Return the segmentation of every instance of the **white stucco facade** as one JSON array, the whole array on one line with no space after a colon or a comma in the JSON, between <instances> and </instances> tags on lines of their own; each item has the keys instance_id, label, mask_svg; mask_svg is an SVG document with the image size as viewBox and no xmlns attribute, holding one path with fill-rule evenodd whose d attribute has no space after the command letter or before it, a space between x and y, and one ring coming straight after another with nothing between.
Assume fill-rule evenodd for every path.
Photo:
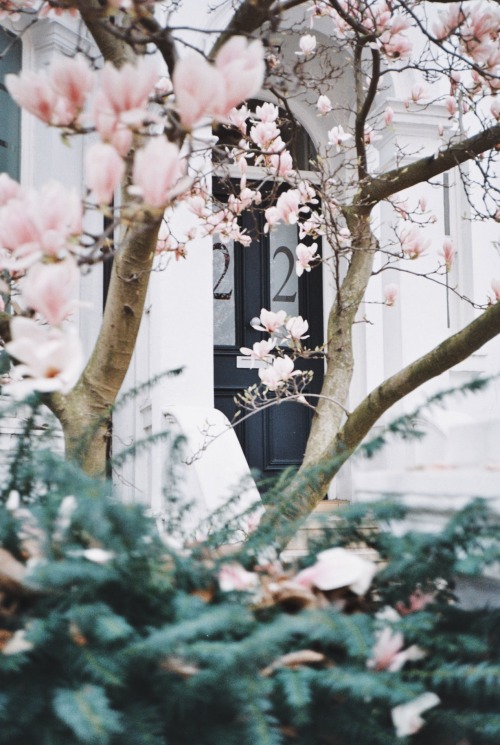
<instances>
[{"instance_id":1,"label":"white stucco facade","mask_svg":"<svg viewBox=\"0 0 500 745\"><path fill-rule=\"evenodd\" d=\"M383 380L430 349L471 320L478 311L456 297L451 287L479 303L485 303L492 277L500 277L500 254L494 243L500 239L498 223L472 223L467 199L457 171L449 173L449 188L444 190L442 177L408 191L408 198L416 202L424 195L429 209L438 218L427 229L431 244L426 256L419 258L418 271L422 274L434 268L447 225L458 255L449 277L450 289L406 272L390 270L373 277L354 332L356 364L349 404L351 408ZM152 275L136 350L122 390L129 390L173 369L182 368L181 375L162 378L157 384L142 391L131 404L118 409L113 419L114 453L173 425L192 435L219 416L214 413L212 237L192 241L186 261L171 259ZM446 409L431 413L426 426L431 436L420 444L395 442L373 462L349 464L342 471L331 494L347 500L355 496L357 482L351 470L382 472L440 465L457 470L464 464L489 470L490 476L500 464L500 383L494 380L485 392L472 398L450 398ZM52 177L82 189L85 140L74 137L68 145L61 142L59 134L23 112L21 136L21 181L36 188ZM404 108L404 91L396 89L400 83L384 94L395 111L394 124L382 131L371 156L381 170L395 165L396 144L418 157L433 153L439 145L438 124L448 119L444 109L437 104L418 112ZM125 498L144 501L161 512L165 477L166 443L160 443L130 459L114 473ZM380 427L394 416L412 410L432 392L462 384L476 374L494 375L500 371L500 340L495 340L466 360L399 403L381 419ZM34 25L22 36L24 69L41 69L58 52L70 54L82 43L72 26L52 19ZM241 449L233 431L224 434L218 445L201 454L206 463L196 477L202 491L210 491L210 502L215 505L219 479L222 491L247 471ZM99 330L103 301L103 271L97 264L82 277L77 325L88 354ZM333 121L318 117L312 100L293 99L291 109L320 151ZM392 239L395 221L393 209L386 202L374 211L374 223L381 242ZM300 16L290 19L294 29L282 37L282 54L293 60L299 39ZM325 323L336 290L327 264L322 267ZM226 19L219 13L202 14L204 4L196 0L197 25L219 29ZM334 100L350 97L350 82L344 77L323 90ZM389 281L397 284L400 292L394 308L382 305L383 288ZM192 1L175 15L179 27L192 23ZM174 216L183 232L195 218L182 206ZM315 30L319 44L331 43L321 23ZM206 36L190 31L190 40L199 45ZM238 466L223 476L228 461ZM263 92L262 100L273 100L268 92ZM348 120L334 122L348 127Z\"/></svg>"}]
</instances>

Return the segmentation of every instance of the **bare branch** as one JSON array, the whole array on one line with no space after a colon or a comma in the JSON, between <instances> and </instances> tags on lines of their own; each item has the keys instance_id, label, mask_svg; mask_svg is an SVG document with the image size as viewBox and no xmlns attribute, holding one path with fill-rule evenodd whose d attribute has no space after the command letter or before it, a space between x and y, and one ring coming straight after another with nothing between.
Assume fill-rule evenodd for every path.
<instances>
[{"instance_id":1,"label":"bare branch","mask_svg":"<svg viewBox=\"0 0 500 745\"><path fill-rule=\"evenodd\" d=\"M474 136L450 145L443 151L420 159L408 165L394 169L380 177L369 179L362 185L356 201L357 205L370 210L374 205L398 192L428 180L476 157L500 144L500 124L496 124Z\"/></svg>"},{"instance_id":2,"label":"bare branch","mask_svg":"<svg viewBox=\"0 0 500 745\"><path fill-rule=\"evenodd\" d=\"M427 381L439 375L467 358L500 333L500 303L496 303L463 329L450 337L429 352L388 379L370 393L352 413L337 437L336 448L341 442L346 449L352 452L383 413L395 403Z\"/></svg>"},{"instance_id":3,"label":"bare branch","mask_svg":"<svg viewBox=\"0 0 500 745\"><path fill-rule=\"evenodd\" d=\"M374 424L391 406L424 383L439 375L468 357L500 333L500 303L496 303L465 328L447 339L435 348L375 388L351 413L338 433L315 460L310 459L304 464L283 494L283 503L268 511L261 524L264 529L276 524L282 528L287 522L298 525L323 498L332 479L357 448Z\"/></svg>"},{"instance_id":4,"label":"bare branch","mask_svg":"<svg viewBox=\"0 0 500 745\"><path fill-rule=\"evenodd\" d=\"M233 16L225 31L219 35L211 51L212 58L220 47L229 39L233 36L241 34L250 35L275 15L274 9L271 7L275 4L275 0L245 0Z\"/></svg>"}]
</instances>

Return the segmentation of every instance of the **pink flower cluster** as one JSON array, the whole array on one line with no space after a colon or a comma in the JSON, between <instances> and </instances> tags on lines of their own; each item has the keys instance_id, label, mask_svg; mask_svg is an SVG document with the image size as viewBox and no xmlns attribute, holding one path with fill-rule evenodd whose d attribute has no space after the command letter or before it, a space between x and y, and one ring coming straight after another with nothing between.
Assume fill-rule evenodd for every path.
<instances>
[{"instance_id":1,"label":"pink flower cluster","mask_svg":"<svg viewBox=\"0 0 500 745\"><path fill-rule=\"evenodd\" d=\"M297 276L301 276L304 271L309 272L311 271L311 262L319 258L317 251L317 242L310 245L306 245L302 243L299 243L296 248L297 261L296 262L296 272Z\"/></svg>"},{"instance_id":2,"label":"pink flower cluster","mask_svg":"<svg viewBox=\"0 0 500 745\"><path fill-rule=\"evenodd\" d=\"M293 160L281 136L281 132L277 124L279 109L273 104L267 102L256 108L254 125L250 131L250 140L261 150L261 155L256 158L256 165L260 164L267 168L273 175L286 178L293 175Z\"/></svg>"},{"instance_id":3,"label":"pink flower cluster","mask_svg":"<svg viewBox=\"0 0 500 745\"><path fill-rule=\"evenodd\" d=\"M275 391L296 375L300 375L299 371L294 370L294 363L292 358L287 355L271 357L271 352L284 342L300 352L301 348L301 340L307 338L308 322L300 316L287 317L286 311L282 310L275 312L262 309L259 318L253 319L252 324L253 328L271 334L271 339L255 343L252 349L245 347L240 348L241 354L251 356L251 368L257 360L268 362L266 367L260 368L258 372L261 382L271 391Z\"/></svg>"},{"instance_id":4,"label":"pink flower cluster","mask_svg":"<svg viewBox=\"0 0 500 745\"><path fill-rule=\"evenodd\" d=\"M79 276L77 265L72 253L75 248L74 242L81 232L82 212L81 203L75 192L69 191L57 182L49 182L38 192L31 190L27 192L5 174L0 174L0 266L16 276L28 270L19 283L21 299L27 309L37 313L48 326L41 326L35 319L18 316L11 320L12 341L5 346L7 350L20 364L15 368L14 376L27 378L10 384L9 391L16 396L23 396L32 390L46 392L58 390L65 393L75 384L79 376L83 360L80 341L72 330L62 329L62 324L75 308L74 298Z\"/></svg>"},{"instance_id":5,"label":"pink flower cluster","mask_svg":"<svg viewBox=\"0 0 500 745\"><path fill-rule=\"evenodd\" d=\"M172 81L175 94L177 107L182 124L189 130L206 116L226 121L231 110L245 100L258 92L264 79L265 67L263 46L259 40L248 43L245 37L237 36L230 39L219 51L212 66L202 55L193 53L186 56L177 63Z\"/></svg>"},{"instance_id":6,"label":"pink flower cluster","mask_svg":"<svg viewBox=\"0 0 500 745\"><path fill-rule=\"evenodd\" d=\"M10 383L7 390L16 397L22 397L34 390L42 392L60 391L66 393L73 388L79 377L83 361L83 355L80 341L72 329L65 331L59 328L41 326L34 320L17 315L11 321L12 341L5 346L9 354L21 363L15 368L16 376L24 376L25 379Z\"/></svg>"},{"instance_id":7,"label":"pink flower cluster","mask_svg":"<svg viewBox=\"0 0 500 745\"><path fill-rule=\"evenodd\" d=\"M42 257L57 259L63 258L71 251L76 238L80 235L82 226L82 206L76 191L67 189L59 182L49 182L39 191L31 190L25 191L14 181L5 174L0 174L0 266L10 271L23 270Z\"/></svg>"},{"instance_id":8,"label":"pink flower cluster","mask_svg":"<svg viewBox=\"0 0 500 745\"><path fill-rule=\"evenodd\" d=\"M408 58L412 50L412 43L404 33L411 25L410 20L402 14L398 13L384 0L368 0L362 4L351 0L342 0L340 4L344 12L354 18L355 22L364 27L367 33L375 34L377 40L372 44L390 59L401 59ZM315 3L316 10L315 15L329 15L333 20L337 35L342 38L351 36L351 27L340 14L323 8L321 3Z\"/></svg>"},{"instance_id":9,"label":"pink flower cluster","mask_svg":"<svg viewBox=\"0 0 500 745\"><path fill-rule=\"evenodd\" d=\"M306 205L317 203L314 189L307 183L302 181L296 189L290 189L280 194L278 198L275 206L268 208L265 212L266 224L264 230L266 232L280 222L290 225L297 224L301 213L309 213L311 208Z\"/></svg>"},{"instance_id":10,"label":"pink flower cluster","mask_svg":"<svg viewBox=\"0 0 500 745\"><path fill-rule=\"evenodd\" d=\"M420 228L416 226L404 227L400 229L398 238L399 237L403 253L406 256L410 259L415 259L423 255L430 244L430 239L424 237Z\"/></svg>"},{"instance_id":11,"label":"pink flower cluster","mask_svg":"<svg viewBox=\"0 0 500 745\"><path fill-rule=\"evenodd\" d=\"M500 72L500 8L491 4L485 5L479 1L469 6L453 3L444 11L440 15L439 21L434 24L433 30L436 37L441 40L445 40L454 36L457 38L461 53L470 57L482 70L482 74L477 70L473 71L472 77L477 84L485 83L493 93L500 89L500 83L498 79Z\"/></svg>"},{"instance_id":12,"label":"pink flower cluster","mask_svg":"<svg viewBox=\"0 0 500 745\"><path fill-rule=\"evenodd\" d=\"M9 93L16 102L20 106L48 124L65 127L81 124L80 119L86 100L94 85L94 75L85 58L81 54L73 58L58 57L48 69L37 72L29 71L24 71L18 76L10 74L5 77L5 84Z\"/></svg>"}]
</instances>

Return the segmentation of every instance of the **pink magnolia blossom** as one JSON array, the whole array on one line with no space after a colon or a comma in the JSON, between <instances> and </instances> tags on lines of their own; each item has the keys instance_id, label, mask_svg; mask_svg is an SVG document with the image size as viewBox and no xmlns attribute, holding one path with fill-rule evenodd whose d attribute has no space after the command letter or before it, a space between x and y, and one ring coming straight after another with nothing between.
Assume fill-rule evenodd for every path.
<instances>
[{"instance_id":1,"label":"pink magnolia blossom","mask_svg":"<svg viewBox=\"0 0 500 745\"><path fill-rule=\"evenodd\" d=\"M448 96L445 100L445 105L450 117L454 117L457 112L457 104L456 99L452 96Z\"/></svg>"},{"instance_id":2,"label":"pink magnolia blossom","mask_svg":"<svg viewBox=\"0 0 500 745\"><path fill-rule=\"evenodd\" d=\"M265 214L266 223L264 227L264 233L266 233L280 222L280 214L276 206L271 207L266 209Z\"/></svg>"},{"instance_id":3,"label":"pink magnolia blossom","mask_svg":"<svg viewBox=\"0 0 500 745\"><path fill-rule=\"evenodd\" d=\"M367 662L367 667L377 670L386 670L395 671L391 667L394 663L395 659L400 652L404 644L404 640L403 635L399 632L394 632L389 627L385 627L382 631L378 633L376 642L373 648L371 657ZM401 669L398 666L396 670Z\"/></svg>"},{"instance_id":4,"label":"pink magnolia blossom","mask_svg":"<svg viewBox=\"0 0 500 745\"><path fill-rule=\"evenodd\" d=\"M316 50L317 41L315 36L311 34L306 34L300 37L299 45L300 51L296 52L297 55L303 56L306 58L313 56Z\"/></svg>"},{"instance_id":5,"label":"pink magnolia blossom","mask_svg":"<svg viewBox=\"0 0 500 745\"><path fill-rule=\"evenodd\" d=\"M384 299L385 305L391 307L395 305L399 290L397 284L391 283L384 287Z\"/></svg>"},{"instance_id":6,"label":"pink magnolia blossom","mask_svg":"<svg viewBox=\"0 0 500 745\"><path fill-rule=\"evenodd\" d=\"M363 595L368 591L376 571L376 565L372 562L362 558L351 551L341 548L333 548L318 553L316 564L303 570L296 576L295 581L306 587L315 587L322 591L327 591L346 587L356 594Z\"/></svg>"},{"instance_id":7,"label":"pink magnolia blossom","mask_svg":"<svg viewBox=\"0 0 500 745\"><path fill-rule=\"evenodd\" d=\"M238 215L253 204L260 204L262 197L260 191L251 189L247 187L243 187L240 192L239 196L231 195L228 199L228 205L231 211Z\"/></svg>"},{"instance_id":8,"label":"pink magnolia blossom","mask_svg":"<svg viewBox=\"0 0 500 745\"><path fill-rule=\"evenodd\" d=\"M154 117L146 108L149 97L155 88L158 77L155 65L148 59L141 58L136 65L128 64L119 69L110 63L106 63L100 75L100 88L94 97L92 107L93 118L97 130L103 140L113 145L123 157L131 148L133 137L133 130L142 126Z\"/></svg>"},{"instance_id":9,"label":"pink magnolia blossom","mask_svg":"<svg viewBox=\"0 0 500 745\"><path fill-rule=\"evenodd\" d=\"M81 202L75 190L69 190L58 182L52 181L44 185L39 192L32 190L20 198L11 200L0 210L0 244L19 260L27 260L27 266L42 254L58 257L62 254L67 253L69 241L81 232L82 214Z\"/></svg>"},{"instance_id":10,"label":"pink magnolia blossom","mask_svg":"<svg viewBox=\"0 0 500 745\"><path fill-rule=\"evenodd\" d=\"M128 63L118 69L110 62L106 63L100 75L100 82L101 88L111 109L117 114L144 109L158 79L158 73L155 64L148 58L143 57L137 60L135 65Z\"/></svg>"},{"instance_id":11,"label":"pink magnolia blossom","mask_svg":"<svg viewBox=\"0 0 500 745\"><path fill-rule=\"evenodd\" d=\"M22 196L22 188L18 182L9 177L7 173L0 173L0 207L2 206L12 199Z\"/></svg>"},{"instance_id":12,"label":"pink magnolia blossom","mask_svg":"<svg viewBox=\"0 0 500 745\"><path fill-rule=\"evenodd\" d=\"M264 50L261 40L248 41L244 36L234 36L221 47L215 58L215 66L222 76L223 82L223 92L224 102L212 112L225 118L230 110L244 101L259 92L263 82L265 73Z\"/></svg>"},{"instance_id":13,"label":"pink magnolia blossom","mask_svg":"<svg viewBox=\"0 0 500 745\"><path fill-rule=\"evenodd\" d=\"M425 86L421 84L417 84L412 87L411 94L411 101L414 103L418 103L423 101L427 96L427 92Z\"/></svg>"},{"instance_id":14,"label":"pink magnolia blossom","mask_svg":"<svg viewBox=\"0 0 500 745\"><path fill-rule=\"evenodd\" d=\"M256 93L261 87L265 73L264 52L262 44L258 39L249 43L243 36L235 36L223 45L216 56L214 65L210 64L205 58L197 54L189 54L177 63L172 81L180 117L184 126L190 129L205 116L209 115L226 120L232 109Z\"/></svg>"},{"instance_id":15,"label":"pink magnolia blossom","mask_svg":"<svg viewBox=\"0 0 500 745\"><path fill-rule=\"evenodd\" d=\"M58 99L46 72L23 71L19 76L12 74L5 75L5 84L8 91L11 96L17 104L43 121L47 123L55 123Z\"/></svg>"},{"instance_id":16,"label":"pink magnolia blossom","mask_svg":"<svg viewBox=\"0 0 500 745\"><path fill-rule=\"evenodd\" d=\"M238 108L234 108L229 111L227 117L228 121L236 127L241 133L244 137L247 133L247 120L250 114L249 108L245 105Z\"/></svg>"},{"instance_id":17,"label":"pink magnolia blossom","mask_svg":"<svg viewBox=\"0 0 500 745\"><path fill-rule=\"evenodd\" d=\"M456 250L451 239L448 238L447 237L443 243L443 247L442 254L445 260L446 271L449 272L451 269L456 252Z\"/></svg>"},{"instance_id":18,"label":"pink magnolia blossom","mask_svg":"<svg viewBox=\"0 0 500 745\"><path fill-rule=\"evenodd\" d=\"M493 100L490 108L492 116L497 120L500 120L500 97L496 96Z\"/></svg>"},{"instance_id":19,"label":"pink magnolia blossom","mask_svg":"<svg viewBox=\"0 0 500 745\"><path fill-rule=\"evenodd\" d=\"M370 145L374 142L381 139L381 135L377 134L372 127L366 126L364 132L364 142L366 145Z\"/></svg>"},{"instance_id":20,"label":"pink magnolia blossom","mask_svg":"<svg viewBox=\"0 0 500 745\"><path fill-rule=\"evenodd\" d=\"M258 320L260 324L253 325L253 328L272 334L282 326L285 324L286 318L286 311L282 310L275 312L264 309L261 309L261 313Z\"/></svg>"},{"instance_id":21,"label":"pink magnolia blossom","mask_svg":"<svg viewBox=\"0 0 500 745\"><path fill-rule=\"evenodd\" d=\"M394 116L394 112L392 108L390 107L386 107L384 114L384 122L386 126L390 126L392 124Z\"/></svg>"},{"instance_id":22,"label":"pink magnolia blossom","mask_svg":"<svg viewBox=\"0 0 500 745\"><path fill-rule=\"evenodd\" d=\"M276 205L280 219L286 224L297 224L299 215L301 202L302 201L300 192L295 189L289 189L289 190L281 194L278 199Z\"/></svg>"},{"instance_id":23,"label":"pink magnolia blossom","mask_svg":"<svg viewBox=\"0 0 500 745\"><path fill-rule=\"evenodd\" d=\"M222 592L240 591L247 591L255 589L259 584L259 578L257 574L245 570L243 566L236 562L222 564L218 576L219 586Z\"/></svg>"},{"instance_id":24,"label":"pink magnolia blossom","mask_svg":"<svg viewBox=\"0 0 500 745\"><path fill-rule=\"evenodd\" d=\"M300 195L300 198L303 203L318 204L317 194L315 189L310 182L305 180L301 180L297 186L298 191Z\"/></svg>"},{"instance_id":25,"label":"pink magnolia blossom","mask_svg":"<svg viewBox=\"0 0 500 745\"><path fill-rule=\"evenodd\" d=\"M499 302L500 300L500 279L495 278L491 280L491 287L493 291L495 301Z\"/></svg>"},{"instance_id":26,"label":"pink magnolia blossom","mask_svg":"<svg viewBox=\"0 0 500 745\"><path fill-rule=\"evenodd\" d=\"M5 80L6 86L14 100L22 107L46 123L58 126L67 126L71 124L77 119L83 108L94 83L94 74L83 56L78 54L75 58L57 57L48 69L37 72L25 71L18 76L14 75L7 75Z\"/></svg>"},{"instance_id":27,"label":"pink magnolia blossom","mask_svg":"<svg viewBox=\"0 0 500 745\"><path fill-rule=\"evenodd\" d=\"M98 205L105 205L110 203L116 190L120 183L125 171L125 163L117 151L112 145L104 143L96 143L89 148L86 154L85 160L86 168L86 183L91 192L91 197Z\"/></svg>"},{"instance_id":28,"label":"pink magnolia blossom","mask_svg":"<svg viewBox=\"0 0 500 745\"><path fill-rule=\"evenodd\" d=\"M426 692L409 702L395 707L391 711L391 715L393 723L396 729L396 735L399 737L405 737L414 734L419 731L425 722L420 715L425 711L436 706L440 703L439 697L435 694L431 692Z\"/></svg>"},{"instance_id":29,"label":"pink magnolia blossom","mask_svg":"<svg viewBox=\"0 0 500 745\"><path fill-rule=\"evenodd\" d=\"M93 100L92 110L93 120L97 131L103 141L112 144L121 156L125 157L131 148L133 140L133 131L120 119L120 115L114 111L111 103L104 92L100 90L96 94Z\"/></svg>"},{"instance_id":30,"label":"pink magnolia blossom","mask_svg":"<svg viewBox=\"0 0 500 745\"><path fill-rule=\"evenodd\" d=\"M262 122L275 122L279 115L279 110L277 106L269 102L265 102L261 105L256 107L255 116Z\"/></svg>"},{"instance_id":31,"label":"pink magnolia blossom","mask_svg":"<svg viewBox=\"0 0 500 745\"><path fill-rule=\"evenodd\" d=\"M404 34L387 31L380 36L379 42L382 53L391 59L405 59L410 55L413 48L413 44Z\"/></svg>"},{"instance_id":32,"label":"pink magnolia blossom","mask_svg":"<svg viewBox=\"0 0 500 745\"><path fill-rule=\"evenodd\" d=\"M327 134L328 140L328 145L336 148L337 153L339 153L344 143L351 139L352 139L352 135L344 131L342 125L333 127Z\"/></svg>"},{"instance_id":33,"label":"pink magnolia blossom","mask_svg":"<svg viewBox=\"0 0 500 745\"><path fill-rule=\"evenodd\" d=\"M289 318L286 324L286 328L289 336L293 342L298 342L302 339L307 338L306 333L309 327L308 322L300 316Z\"/></svg>"},{"instance_id":34,"label":"pink magnolia blossom","mask_svg":"<svg viewBox=\"0 0 500 745\"><path fill-rule=\"evenodd\" d=\"M208 216L212 214L209 208L207 203L208 195L200 191L187 199L185 203L188 207L199 219L203 220Z\"/></svg>"},{"instance_id":35,"label":"pink magnolia blossom","mask_svg":"<svg viewBox=\"0 0 500 745\"><path fill-rule=\"evenodd\" d=\"M63 261L46 263L36 263L29 270L21 285L21 296L28 307L42 314L46 321L53 326L58 326L74 311L76 303L74 298L79 278L79 272L75 260L69 255Z\"/></svg>"},{"instance_id":36,"label":"pink magnolia blossom","mask_svg":"<svg viewBox=\"0 0 500 745\"><path fill-rule=\"evenodd\" d=\"M151 139L146 146L138 151L135 156L133 171L133 182L146 204L153 208L164 208L171 197L172 189L181 175L181 163L179 157L179 149L175 144L171 143L163 135Z\"/></svg>"},{"instance_id":37,"label":"pink magnolia blossom","mask_svg":"<svg viewBox=\"0 0 500 745\"><path fill-rule=\"evenodd\" d=\"M423 237L422 232L417 226L413 226L413 227L400 229L399 236L403 252L409 259L415 259L421 256L429 246L430 240Z\"/></svg>"},{"instance_id":38,"label":"pink magnolia blossom","mask_svg":"<svg viewBox=\"0 0 500 745\"><path fill-rule=\"evenodd\" d=\"M274 120L269 121L262 121L253 126L250 131L250 137L255 144L263 150L269 150L275 140L280 139L281 141L280 132Z\"/></svg>"},{"instance_id":39,"label":"pink magnolia blossom","mask_svg":"<svg viewBox=\"0 0 500 745\"><path fill-rule=\"evenodd\" d=\"M271 339L272 340L264 340L254 343L252 349L241 346L240 350L243 355L249 355L251 358L251 367L253 367L256 360L266 360L276 344L275 340Z\"/></svg>"},{"instance_id":40,"label":"pink magnolia blossom","mask_svg":"<svg viewBox=\"0 0 500 745\"><path fill-rule=\"evenodd\" d=\"M269 390L273 391L280 387L285 382L298 373L298 371L294 371L294 364L290 357L279 357L274 359L272 366L263 369L259 369L258 373L261 382L269 388Z\"/></svg>"},{"instance_id":41,"label":"pink magnolia blossom","mask_svg":"<svg viewBox=\"0 0 500 745\"><path fill-rule=\"evenodd\" d=\"M339 229L336 235L336 239L338 244L340 248L346 248L350 247L352 238L350 230L346 227Z\"/></svg>"},{"instance_id":42,"label":"pink magnolia blossom","mask_svg":"<svg viewBox=\"0 0 500 745\"><path fill-rule=\"evenodd\" d=\"M402 634L387 627L377 634L377 640L373 648L371 657L367 662L367 667L374 669L378 671L386 670L390 672L396 672L402 669L406 662L422 660L427 654L416 645L412 645L403 651L404 639Z\"/></svg>"},{"instance_id":43,"label":"pink magnolia blossom","mask_svg":"<svg viewBox=\"0 0 500 745\"><path fill-rule=\"evenodd\" d=\"M182 124L189 130L212 110L224 108L224 102L218 103L222 95L222 80L220 72L203 57L198 54L192 53L187 55L177 62L172 80L177 106ZM226 112L227 116L232 107L229 107Z\"/></svg>"},{"instance_id":44,"label":"pink magnolia blossom","mask_svg":"<svg viewBox=\"0 0 500 745\"><path fill-rule=\"evenodd\" d=\"M317 249L317 242L307 246L301 243L295 249L297 257L296 266L296 270L297 276L301 276L304 271L309 272L311 271L310 262L317 258L318 258Z\"/></svg>"},{"instance_id":45,"label":"pink magnolia blossom","mask_svg":"<svg viewBox=\"0 0 500 745\"><path fill-rule=\"evenodd\" d=\"M324 220L321 214L313 212L310 217L310 218L299 224L299 236L302 240L305 236L316 237L325 234L326 230Z\"/></svg>"},{"instance_id":46,"label":"pink magnolia blossom","mask_svg":"<svg viewBox=\"0 0 500 745\"><path fill-rule=\"evenodd\" d=\"M291 176L294 172L292 156L288 150L284 149L280 152L267 157L270 167L275 176L285 178Z\"/></svg>"},{"instance_id":47,"label":"pink magnolia blossom","mask_svg":"<svg viewBox=\"0 0 500 745\"><path fill-rule=\"evenodd\" d=\"M165 75L159 78L155 84L154 90L157 95L161 96L165 96L173 92L173 88L171 78Z\"/></svg>"},{"instance_id":48,"label":"pink magnolia blossom","mask_svg":"<svg viewBox=\"0 0 500 745\"><path fill-rule=\"evenodd\" d=\"M9 384L8 389L13 396L22 397L33 391L47 392L58 391L64 394L69 392L77 382L83 363L83 354L80 341L74 332L64 332L57 328L42 327L32 319L16 316L11 321L12 341L6 344L6 349L11 356L18 360L21 364L16 367L17 372L28 379Z\"/></svg>"},{"instance_id":49,"label":"pink magnolia blossom","mask_svg":"<svg viewBox=\"0 0 500 745\"><path fill-rule=\"evenodd\" d=\"M439 20L434 23L432 30L437 39L442 40L448 36L463 22L464 18L462 7L454 3L452 3L446 11L440 12Z\"/></svg>"},{"instance_id":50,"label":"pink magnolia blossom","mask_svg":"<svg viewBox=\"0 0 500 745\"><path fill-rule=\"evenodd\" d=\"M57 94L64 100L72 120L81 112L92 89L94 84L95 75L86 59L83 55L79 54L72 58L60 56L55 59L50 68L50 77L52 85Z\"/></svg>"},{"instance_id":51,"label":"pink magnolia blossom","mask_svg":"<svg viewBox=\"0 0 500 745\"><path fill-rule=\"evenodd\" d=\"M39 235L35 225L28 217L25 202L20 199L12 199L0 211L0 243L2 247L10 252L16 251L23 254L35 252L41 254Z\"/></svg>"},{"instance_id":52,"label":"pink magnolia blossom","mask_svg":"<svg viewBox=\"0 0 500 745\"><path fill-rule=\"evenodd\" d=\"M320 95L316 104L318 111L319 115L324 116L328 114L332 110L332 106L331 101L328 96L324 95Z\"/></svg>"}]
</instances>

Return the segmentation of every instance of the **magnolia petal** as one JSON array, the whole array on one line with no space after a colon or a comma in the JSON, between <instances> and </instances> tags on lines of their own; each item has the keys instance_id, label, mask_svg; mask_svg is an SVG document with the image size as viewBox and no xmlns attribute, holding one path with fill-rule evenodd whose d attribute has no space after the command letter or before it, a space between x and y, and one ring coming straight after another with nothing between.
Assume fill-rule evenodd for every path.
<instances>
[{"instance_id":1,"label":"magnolia petal","mask_svg":"<svg viewBox=\"0 0 500 745\"><path fill-rule=\"evenodd\" d=\"M426 723L420 715L425 711L439 704L440 700L438 696L431 692L426 692L410 702L394 707L391 711L392 720L396 730L397 737L405 737L415 733Z\"/></svg>"}]
</instances>

